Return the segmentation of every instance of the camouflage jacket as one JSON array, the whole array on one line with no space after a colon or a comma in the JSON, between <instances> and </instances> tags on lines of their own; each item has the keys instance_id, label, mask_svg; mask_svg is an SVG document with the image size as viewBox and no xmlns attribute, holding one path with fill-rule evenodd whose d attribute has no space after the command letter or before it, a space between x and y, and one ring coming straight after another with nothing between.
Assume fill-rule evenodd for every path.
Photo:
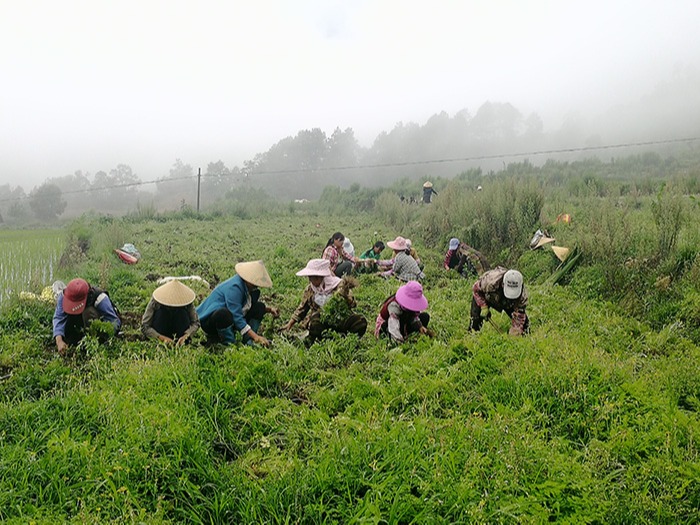
<instances>
[{"instance_id":1,"label":"camouflage jacket","mask_svg":"<svg viewBox=\"0 0 700 525\"><path fill-rule=\"evenodd\" d=\"M479 307L488 306L498 311L504 311L510 314L512 322L511 325L512 329L519 333L523 333L525 322L527 318L525 311L528 303L528 295L524 285L520 297L513 299L507 299L503 292L503 277L507 269L499 266L494 269L486 272L477 280L473 286L473 298Z\"/></svg>"}]
</instances>

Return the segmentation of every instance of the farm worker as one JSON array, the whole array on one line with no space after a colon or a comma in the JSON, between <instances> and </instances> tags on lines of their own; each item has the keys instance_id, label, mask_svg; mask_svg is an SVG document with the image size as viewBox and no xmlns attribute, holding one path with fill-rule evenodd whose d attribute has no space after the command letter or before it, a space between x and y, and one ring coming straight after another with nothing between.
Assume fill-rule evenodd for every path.
<instances>
[{"instance_id":1,"label":"farm worker","mask_svg":"<svg viewBox=\"0 0 700 525\"><path fill-rule=\"evenodd\" d=\"M417 253L417 252L413 246L411 239L406 238L407 252L416 262L421 270L423 269L423 265Z\"/></svg>"},{"instance_id":2,"label":"farm worker","mask_svg":"<svg viewBox=\"0 0 700 525\"><path fill-rule=\"evenodd\" d=\"M382 261L381 265L389 264L390 268L386 271L379 274L384 277L396 276L400 281L416 281L422 279L424 275L415 259L409 253L410 249L405 238L398 236L394 240L387 243L387 246L394 251L394 258L386 263Z\"/></svg>"},{"instance_id":3,"label":"farm worker","mask_svg":"<svg viewBox=\"0 0 700 525\"><path fill-rule=\"evenodd\" d=\"M64 290L59 292L53 319L53 334L59 354L64 355L69 345L75 345L84 337L85 331L95 319L111 323L114 328L114 334L118 333L121 327L121 319L111 300L106 292L90 285L85 279L77 278L70 281Z\"/></svg>"},{"instance_id":4,"label":"farm worker","mask_svg":"<svg viewBox=\"0 0 700 525\"><path fill-rule=\"evenodd\" d=\"M432 182L426 181L423 185L423 195L422 199L424 204L431 204L431 197L433 194L438 195L438 193L434 190Z\"/></svg>"},{"instance_id":5,"label":"farm worker","mask_svg":"<svg viewBox=\"0 0 700 525\"><path fill-rule=\"evenodd\" d=\"M225 344L230 344L236 341L236 330L242 337L244 343L251 345L255 343L265 346L270 344L269 340L257 333L265 314L269 313L275 318L279 316L279 312L277 308L267 306L259 300L260 292L259 287L268 288L272 286L272 281L262 260L247 262L240 262L235 265L236 275L217 285L208 297L197 307L196 312L199 317L202 328L212 342L219 342Z\"/></svg>"},{"instance_id":6,"label":"farm worker","mask_svg":"<svg viewBox=\"0 0 700 525\"><path fill-rule=\"evenodd\" d=\"M343 243L343 248L347 254L348 254L352 257L355 257L355 249L353 244L349 238L345 236Z\"/></svg>"},{"instance_id":7,"label":"farm worker","mask_svg":"<svg viewBox=\"0 0 700 525\"><path fill-rule=\"evenodd\" d=\"M359 259L348 253L344 247L345 236L340 232L335 232L328 241L323 251L322 258L329 260L331 270L338 278L351 272L353 268L354 263L359 261Z\"/></svg>"},{"instance_id":8,"label":"farm worker","mask_svg":"<svg viewBox=\"0 0 700 525\"><path fill-rule=\"evenodd\" d=\"M353 333L361 337L366 333L367 323L366 319L360 315L352 313L352 309L357 305L351 290L358 284L354 278L347 276L341 279L331 273L329 261L324 259L313 259L307 262L306 267L296 273L297 276L307 276L309 283L303 293L301 301L288 322L282 327L281 331L290 330L296 323L300 323L303 328L308 329L307 343L311 344L322 337L323 331L332 330L342 334ZM331 301L332 297L340 298L340 302ZM326 305L334 311L323 310Z\"/></svg>"},{"instance_id":9,"label":"farm worker","mask_svg":"<svg viewBox=\"0 0 700 525\"><path fill-rule=\"evenodd\" d=\"M361 254L359 258L360 264L358 267L359 270L370 271L376 266L377 262L380 258L382 252L385 248L384 242L380 241L376 241L373 246Z\"/></svg>"},{"instance_id":10,"label":"farm worker","mask_svg":"<svg viewBox=\"0 0 700 525\"><path fill-rule=\"evenodd\" d=\"M446 269L456 269L458 273L464 275L464 271L470 274L481 276L485 271L489 270L489 264L485 257L481 253L464 242L460 242L458 238L452 238L449 242L447 251L444 258L443 267Z\"/></svg>"},{"instance_id":11,"label":"farm worker","mask_svg":"<svg viewBox=\"0 0 700 525\"><path fill-rule=\"evenodd\" d=\"M490 319L492 309L509 314L511 320L510 335L522 335L529 332L529 320L525 311L528 301L528 296L523 284L523 276L519 271L505 268L499 266L494 269L486 272L473 285L473 293L471 309L471 329L479 331L484 321Z\"/></svg>"},{"instance_id":12,"label":"farm worker","mask_svg":"<svg viewBox=\"0 0 700 525\"><path fill-rule=\"evenodd\" d=\"M373 246L366 251L361 254L360 257L361 260L365 260L369 259L374 260L379 260L382 252L385 248L385 244L381 241L376 241Z\"/></svg>"},{"instance_id":13,"label":"farm worker","mask_svg":"<svg viewBox=\"0 0 700 525\"><path fill-rule=\"evenodd\" d=\"M427 328L431 317L424 311L428 306L428 301L424 295L421 284L416 281L411 281L398 288L396 293L385 300L376 319L374 335L378 338L382 334L387 334L392 341L402 342L412 333L426 334L430 336L435 335Z\"/></svg>"},{"instance_id":14,"label":"farm worker","mask_svg":"<svg viewBox=\"0 0 700 525\"><path fill-rule=\"evenodd\" d=\"M177 347L189 342L191 336L200 328L200 322L193 303L196 295L192 289L177 280L172 280L155 289L143 315L141 329L144 336L169 343L175 342Z\"/></svg>"}]
</instances>

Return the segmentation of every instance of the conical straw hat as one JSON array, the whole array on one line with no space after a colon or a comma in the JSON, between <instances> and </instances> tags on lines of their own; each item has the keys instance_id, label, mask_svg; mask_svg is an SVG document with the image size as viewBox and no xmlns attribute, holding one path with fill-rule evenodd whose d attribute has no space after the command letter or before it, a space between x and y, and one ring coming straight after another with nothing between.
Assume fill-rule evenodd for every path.
<instances>
[{"instance_id":1,"label":"conical straw hat","mask_svg":"<svg viewBox=\"0 0 700 525\"><path fill-rule=\"evenodd\" d=\"M154 300L161 304L166 306L179 307L191 304L194 300L196 295L194 291L177 280L172 280L167 283L155 289L152 295Z\"/></svg>"},{"instance_id":2,"label":"conical straw hat","mask_svg":"<svg viewBox=\"0 0 700 525\"><path fill-rule=\"evenodd\" d=\"M242 279L249 283L259 287L272 287L272 282L262 260L257 261L243 262L235 264L235 271Z\"/></svg>"},{"instance_id":3,"label":"conical straw hat","mask_svg":"<svg viewBox=\"0 0 700 525\"><path fill-rule=\"evenodd\" d=\"M563 263L568 256L570 252L570 248L556 246L552 246L553 251L557 257Z\"/></svg>"},{"instance_id":4,"label":"conical straw hat","mask_svg":"<svg viewBox=\"0 0 700 525\"><path fill-rule=\"evenodd\" d=\"M424 188L432 188L433 186L432 182L430 181L426 181L423 185Z\"/></svg>"},{"instance_id":5,"label":"conical straw hat","mask_svg":"<svg viewBox=\"0 0 700 525\"><path fill-rule=\"evenodd\" d=\"M556 239L544 236L537 242L533 249L537 249L546 244L554 242L555 240Z\"/></svg>"}]
</instances>

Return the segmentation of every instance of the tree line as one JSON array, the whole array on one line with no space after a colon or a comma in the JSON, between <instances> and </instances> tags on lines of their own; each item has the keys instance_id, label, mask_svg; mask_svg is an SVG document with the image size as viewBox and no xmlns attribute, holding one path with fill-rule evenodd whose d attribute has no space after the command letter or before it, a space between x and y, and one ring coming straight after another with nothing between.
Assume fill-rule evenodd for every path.
<instances>
[{"instance_id":1,"label":"tree line","mask_svg":"<svg viewBox=\"0 0 700 525\"><path fill-rule=\"evenodd\" d=\"M392 185L399 180L448 177L474 169L487 173L507 169L507 165L530 152L534 158L542 151L554 151L560 148L591 147L590 151L550 155L540 160L578 160L595 156L595 149L620 137L611 133L604 141L602 135L588 132L581 118L570 116L557 131L545 131L543 120L535 113L525 115L510 103L485 102L473 115L465 108L452 116L443 111L430 117L424 124L398 122L391 131L381 132L369 148L360 145L352 128L336 128L329 136L319 128L301 130L296 135L286 137L239 166L229 167L222 161L210 162L202 172L199 194L200 206L207 207L218 201L249 195L252 189L261 190L269 197L286 200L319 198L326 186L349 187L355 183L370 188ZM33 220L50 221L60 216L73 217L90 210L108 214L121 214L134 209L139 205L149 205L160 211L194 208L198 200L197 169L177 158L167 174L154 181L144 181L125 163L107 171L99 171L93 175L80 171L67 175L50 178L27 194L21 186L0 185L0 218L7 223L20 223ZM688 146L675 144L656 148L657 153L671 155ZM611 154L601 147L600 154L623 156L635 153L634 149L620 149ZM692 102L683 110L688 114L698 113L700 103ZM700 131L696 126L681 128L686 137ZM652 130L646 130L644 135L628 135L634 139L652 138ZM616 130L621 129L618 117Z\"/></svg>"}]
</instances>

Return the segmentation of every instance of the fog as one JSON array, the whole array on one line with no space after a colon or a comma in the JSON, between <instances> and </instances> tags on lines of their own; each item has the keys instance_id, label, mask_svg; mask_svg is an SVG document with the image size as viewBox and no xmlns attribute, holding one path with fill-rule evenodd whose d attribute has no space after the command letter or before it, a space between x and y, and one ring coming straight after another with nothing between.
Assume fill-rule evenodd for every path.
<instances>
[{"instance_id":1,"label":"fog","mask_svg":"<svg viewBox=\"0 0 700 525\"><path fill-rule=\"evenodd\" d=\"M167 176L177 159L195 168L219 161L233 169L301 130L319 128L329 136L334 130L351 128L361 147L370 148L380 133L391 131L399 122L425 124L430 117L444 111L451 117L464 110L473 117L485 102L511 104L525 117L536 113L545 131L572 130L571 142L560 147L694 136L700 132L700 44L697 29L700 1L450 1L410 2L400 1L282 0L177 2L149 0L111 2L30 0L25 2L3 0L0 21L0 184L21 185L27 192L47 179L80 172L91 175L127 164L143 182Z\"/></svg>"}]
</instances>

